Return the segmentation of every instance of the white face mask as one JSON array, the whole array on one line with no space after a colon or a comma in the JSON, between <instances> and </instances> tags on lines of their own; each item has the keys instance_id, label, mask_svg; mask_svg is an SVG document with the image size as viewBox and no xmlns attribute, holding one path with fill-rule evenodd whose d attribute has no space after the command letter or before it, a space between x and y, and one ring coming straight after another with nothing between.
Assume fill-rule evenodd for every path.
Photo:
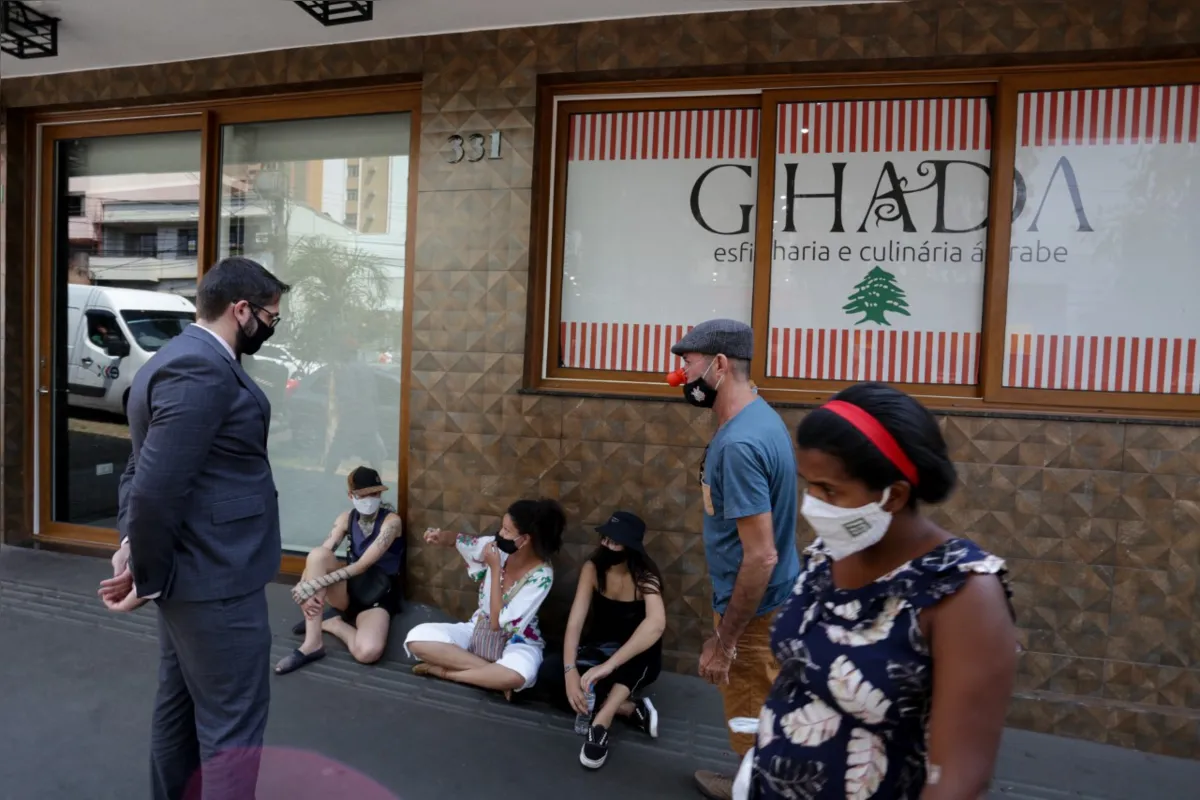
<instances>
[{"instance_id":1,"label":"white face mask","mask_svg":"<svg viewBox=\"0 0 1200 800\"><path fill-rule=\"evenodd\" d=\"M834 560L840 560L873 546L881 540L890 526L892 515L881 507L889 500L890 488L885 490L880 501L857 508L842 508L823 501L809 494L805 494L801 512Z\"/></svg>"},{"instance_id":2,"label":"white face mask","mask_svg":"<svg viewBox=\"0 0 1200 800\"><path fill-rule=\"evenodd\" d=\"M376 495L364 497L356 497L352 499L353 504L355 508L361 515L370 516L376 513L380 507L381 503L381 498Z\"/></svg>"}]
</instances>

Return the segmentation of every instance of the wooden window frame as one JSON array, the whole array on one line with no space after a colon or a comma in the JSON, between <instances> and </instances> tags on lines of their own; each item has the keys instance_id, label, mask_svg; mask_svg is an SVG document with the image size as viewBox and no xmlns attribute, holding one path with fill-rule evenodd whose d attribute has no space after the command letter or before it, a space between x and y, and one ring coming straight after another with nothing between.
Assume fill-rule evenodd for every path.
<instances>
[{"instance_id":1,"label":"wooden window frame","mask_svg":"<svg viewBox=\"0 0 1200 800\"><path fill-rule=\"evenodd\" d=\"M408 83L359 89L324 90L161 105L65 112L51 110L32 113L23 120L29 135L28 163L35 165L37 180L29 180L26 200L38 216L27 234L27 245L38 268L27 286L25 303L39 323L27 346L27 363L34 364L34 354L50 353L51 285L54 263L55 143L64 139L190 131L201 133L200 210L197 245L198 279L210 268L218 252L221 196L221 132L224 125L394 113L410 113L410 169L405 257L402 364L411 365L413 268L415 260L419 150L421 138L421 97L419 84ZM51 499L51 397L39 394L38 388L51 386L53 364L48 357L27 374L25 392L34 400L26 407L26 430L35 431L31 445L37 450L38 510L35 521L38 539L74 546L114 548L119 542L117 530L53 521ZM397 510L402 519L407 519L408 448L400 441ZM401 375L400 428L402 439L408 429L411 368ZM293 551L284 551L282 573L301 574L305 558ZM32 447L26 460L32 486L35 461Z\"/></svg>"},{"instance_id":2,"label":"wooden window frame","mask_svg":"<svg viewBox=\"0 0 1200 800\"><path fill-rule=\"evenodd\" d=\"M990 101L992 137L979 369L976 385L901 384L931 407L944 410L989 411L1097 417L1200 419L1200 395L1034 389L1003 386L1003 362L1006 337L1011 216L995 209L1012 208L1019 95L1028 92L1200 83L1200 59L1162 62L873 73L755 76L543 85L539 91L537 120L528 322L524 385L525 391L573 395L642 398L677 398L679 393L656 374L559 367L564 220L567 197L567 119L569 114L730 107L760 109L757 209L768 208L773 200L777 109L781 103L846 100L987 97ZM757 334L752 377L767 400L783 404L817 404L851 382L767 377L769 314L772 249L773 222L769 214L757 214L754 234L755 254L751 322Z\"/></svg>"}]
</instances>

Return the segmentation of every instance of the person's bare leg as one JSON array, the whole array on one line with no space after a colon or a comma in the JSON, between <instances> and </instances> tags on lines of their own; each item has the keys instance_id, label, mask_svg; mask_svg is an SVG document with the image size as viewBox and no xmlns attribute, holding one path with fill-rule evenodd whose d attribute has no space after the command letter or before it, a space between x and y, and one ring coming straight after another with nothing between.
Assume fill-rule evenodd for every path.
<instances>
[{"instance_id":1,"label":"person's bare leg","mask_svg":"<svg viewBox=\"0 0 1200 800\"><path fill-rule=\"evenodd\" d=\"M473 686L478 688L508 693L521 689L525 683L525 679L515 671L501 665L484 662L484 666L462 670L446 670L444 675L439 676L451 681Z\"/></svg>"},{"instance_id":2,"label":"person's bare leg","mask_svg":"<svg viewBox=\"0 0 1200 800\"><path fill-rule=\"evenodd\" d=\"M631 695L630 688L617 684L612 687L604 703L594 716L593 725L598 725L607 729L612 727L613 719Z\"/></svg>"},{"instance_id":3,"label":"person's bare leg","mask_svg":"<svg viewBox=\"0 0 1200 800\"><path fill-rule=\"evenodd\" d=\"M363 664L373 664L381 658L385 650L390 623L390 614L386 609L374 608L358 613L353 626L338 618L323 621L321 628L324 632L332 634L344 643L354 659Z\"/></svg>"},{"instance_id":4,"label":"person's bare leg","mask_svg":"<svg viewBox=\"0 0 1200 800\"><path fill-rule=\"evenodd\" d=\"M325 547L317 547L308 554L302 580L309 580L333 572L341 566L336 556ZM305 638L299 649L302 654L310 655L323 647L321 614L305 619ZM318 596L335 608L342 610L348 606L348 599L345 584L339 583L318 592Z\"/></svg>"},{"instance_id":5,"label":"person's bare leg","mask_svg":"<svg viewBox=\"0 0 1200 800\"><path fill-rule=\"evenodd\" d=\"M449 671L460 671L477 669L494 665L456 645L438 642L411 642L407 645L410 653L419 660L434 667ZM435 672L439 678L444 676Z\"/></svg>"}]
</instances>

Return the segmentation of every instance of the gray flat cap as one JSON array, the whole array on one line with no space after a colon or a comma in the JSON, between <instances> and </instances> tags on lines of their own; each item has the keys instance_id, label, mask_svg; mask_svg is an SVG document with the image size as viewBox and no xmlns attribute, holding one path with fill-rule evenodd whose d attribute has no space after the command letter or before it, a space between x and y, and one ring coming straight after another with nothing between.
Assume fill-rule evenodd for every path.
<instances>
[{"instance_id":1,"label":"gray flat cap","mask_svg":"<svg viewBox=\"0 0 1200 800\"><path fill-rule=\"evenodd\" d=\"M715 319L701 323L696 326L671 348L672 353L679 356L689 353L698 353L704 355L715 355L724 354L727 358L749 360L753 358L754 337L752 328L744 323L729 319Z\"/></svg>"}]
</instances>

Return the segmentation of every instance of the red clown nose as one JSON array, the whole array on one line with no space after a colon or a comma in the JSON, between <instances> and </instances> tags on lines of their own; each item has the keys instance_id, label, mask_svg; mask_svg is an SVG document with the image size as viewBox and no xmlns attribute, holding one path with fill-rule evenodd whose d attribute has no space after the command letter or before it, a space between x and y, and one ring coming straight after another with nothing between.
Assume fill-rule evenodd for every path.
<instances>
[{"instance_id":1,"label":"red clown nose","mask_svg":"<svg viewBox=\"0 0 1200 800\"><path fill-rule=\"evenodd\" d=\"M682 367L666 375L666 381L669 386L676 387L684 385L687 381L685 368Z\"/></svg>"}]
</instances>

